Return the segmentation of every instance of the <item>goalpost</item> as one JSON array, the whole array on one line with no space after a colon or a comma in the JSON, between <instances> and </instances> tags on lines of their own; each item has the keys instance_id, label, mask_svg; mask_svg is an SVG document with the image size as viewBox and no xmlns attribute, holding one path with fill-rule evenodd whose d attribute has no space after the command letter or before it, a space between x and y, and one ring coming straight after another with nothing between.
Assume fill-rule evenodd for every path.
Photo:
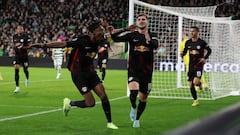
<instances>
[{"instance_id":1,"label":"goalpost","mask_svg":"<svg viewBox=\"0 0 240 135\"><path fill-rule=\"evenodd\" d=\"M159 48L156 52L152 85L151 97L171 98L192 99L189 88L189 83L187 82L185 68L179 53L179 45L182 39L182 32L189 32L191 26L196 26L200 28L200 37L208 43L212 50L212 53L204 67L204 75L209 87L209 90L199 94L198 93L199 99L211 100L231 95L239 95L240 83L240 54L238 50L240 49L240 21L234 21L227 18L218 18L214 17L217 6L191 8L183 7L170 7L153 5L136 0L130 0L129 7L129 25L134 23L134 21L139 13L146 13L149 18L149 27L150 31L158 33L159 42Z\"/></svg>"}]
</instances>

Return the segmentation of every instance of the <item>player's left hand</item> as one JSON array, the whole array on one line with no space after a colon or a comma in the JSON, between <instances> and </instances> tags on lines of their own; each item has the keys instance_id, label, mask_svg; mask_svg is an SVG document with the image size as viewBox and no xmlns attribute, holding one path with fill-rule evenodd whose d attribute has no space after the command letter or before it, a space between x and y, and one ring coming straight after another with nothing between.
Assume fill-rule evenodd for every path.
<instances>
[{"instance_id":1,"label":"player's left hand","mask_svg":"<svg viewBox=\"0 0 240 135\"><path fill-rule=\"evenodd\" d=\"M43 47L43 44L41 43L33 43L35 44L31 44L30 47Z\"/></svg>"}]
</instances>

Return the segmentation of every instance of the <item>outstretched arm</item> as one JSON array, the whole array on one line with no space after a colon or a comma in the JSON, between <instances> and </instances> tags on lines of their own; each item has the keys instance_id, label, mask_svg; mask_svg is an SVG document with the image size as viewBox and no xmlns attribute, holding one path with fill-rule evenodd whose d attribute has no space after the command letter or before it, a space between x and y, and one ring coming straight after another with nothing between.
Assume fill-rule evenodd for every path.
<instances>
[{"instance_id":1,"label":"outstretched arm","mask_svg":"<svg viewBox=\"0 0 240 135\"><path fill-rule=\"evenodd\" d=\"M122 36L119 36L121 33L129 31L134 31L136 27L136 25L134 24L132 25L131 25L125 28L118 29L114 29L113 26L110 26L108 27L108 31L111 35L113 41L116 42L124 42L128 41L128 35L126 34Z\"/></svg>"},{"instance_id":2,"label":"outstretched arm","mask_svg":"<svg viewBox=\"0 0 240 135\"><path fill-rule=\"evenodd\" d=\"M62 42L57 41L57 42L43 43L36 43L31 45L31 47L40 47L55 48L62 48L66 46L68 44L64 41L60 41Z\"/></svg>"}]
</instances>

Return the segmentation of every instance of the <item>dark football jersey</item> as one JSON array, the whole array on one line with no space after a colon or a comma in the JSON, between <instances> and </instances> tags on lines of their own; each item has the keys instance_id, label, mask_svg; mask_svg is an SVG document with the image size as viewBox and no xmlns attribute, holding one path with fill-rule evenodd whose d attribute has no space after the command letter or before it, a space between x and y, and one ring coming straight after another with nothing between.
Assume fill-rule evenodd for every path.
<instances>
[{"instance_id":1,"label":"dark football jersey","mask_svg":"<svg viewBox=\"0 0 240 135\"><path fill-rule=\"evenodd\" d=\"M94 66L93 62L94 58L96 55L98 51L98 43L93 43L88 35L83 35L85 36L81 36L78 38L74 39L71 41L67 42L67 47L71 47L73 48L71 52L70 59L69 57L68 69L72 72L83 72L94 71Z\"/></svg>"},{"instance_id":2,"label":"dark football jersey","mask_svg":"<svg viewBox=\"0 0 240 135\"><path fill-rule=\"evenodd\" d=\"M27 45L31 42L31 38L27 35L29 34L23 33L23 34L19 36L18 34L15 34L13 37L14 48L15 52L15 56L18 57L27 57L28 55L28 50L25 48L23 47Z\"/></svg>"},{"instance_id":3,"label":"dark football jersey","mask_svg":"<svg viewBox=\"0 0 240 135\"><path fill-rule=\"evenodd\" d=\"M120 33L113 34L112 37L113 41L118 42L129 42L129 51L128 68L128 72L131 73L135 74L136 73L144 74L145 75L152 74L153 69L154 55L153 50L157 48L158 46L158 41L157 34L149 32L150 37L151 39L150 41L146 41L145 35L138 32L139 31L133 31L135 32L131 32L124 34L126 35L119 36Z\"/></svg>"},{"instance_id":4,"label":"dark football jersey","mask_svg":"<svg viewBox=\"0 0 240 135\"><path fill-rule=\"evenodd\" d=\"M204 58L205 48L206 50L210 50L210 49L207 43L203 40L199 38L196 42L193 42L192 39L187 40L185 44L185 49L184 47L183 55L185 55L188 50L189 52L189 65L190 67L194 67L203 66L204 64L205 63L200 63L200 58ZM209 56L211 52L212 51L208 51L207 56L206 54L205 58Z\"/></svg>"}]
</instances>

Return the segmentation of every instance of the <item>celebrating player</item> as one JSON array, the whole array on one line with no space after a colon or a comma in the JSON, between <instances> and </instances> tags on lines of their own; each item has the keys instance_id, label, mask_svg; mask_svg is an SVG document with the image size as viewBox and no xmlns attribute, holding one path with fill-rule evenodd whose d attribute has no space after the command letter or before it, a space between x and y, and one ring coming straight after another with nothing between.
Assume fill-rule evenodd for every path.
<instances>
[{"instance_id":1,"label":"celebrating player","mask_svg":"<svg viewBox=\"0 0 240 135\"><path fill-rule=\"evenodd\" d=\"M28 49L27 49L31 42L31 40L27 33L24 32L24 30L23 26L19 25L16 30L17 34L16 33L13 37L14 48L15 52L15 56L13 62L13 63L15 70L15 76L16 90L15 88L14 92L17 93L20 91L19 82L19 74L20 64L22 64L24 72L26 77L25 86L28 87L29 85L29 73L28 68L29 64L28 55Z\"/></svg>"},{"instance_id":2,"label":"celebrating player","mask_svg":"<svg viewBox=\"0 0 240 135\"><path fill-rule=\"evenodd\" d=\"M199 28L195 26L192 26L190 30L191 38L192 39L187 40L185 44L185 46L183 52L180 53L182 58L184 56L189 52L189 62L188 79L192 96L194 100L192 106L198 106L199 104L196 91L201 91L201 83L200 79L202 75L203 71L203 68L206 60L209 56L211 54L211 50L207 43L199 37ZM207 50L207 52L205 55L205 50Z\"/></svg>"},{"instance_id":3,"label":"celebrating player","mask_svg":"<svg viewBox=\"0 0 240 135\"><path fill-rule=\"evenodd\" d=\"M134 121L133 123L133 127L136 128L140 127L139 119L145 109L148 96L151 90L152 78L153 67L154 57L153 50L158 48L158 41L157 34L153 33L148 30L148 19L147 15L143 14L141 14L137 16L136 26L132 25L126 29L120 30L115 30L119 32L114 32L113 28L109 28L109 30L112 35L111 35L114 42L129 42L130 50L129 49L128 70L128 86L130 90L130 100L131 104L130 119ZM137 96L139 93L139 103L137 107L136 102ZM127 34L119 36L124 32L129 31L129 30L133 32L128 32ZM137 31L132 31L136 28L134 27L137 27Z\"/></svg>"},{"instance_id":4,"label":"celebrating player","mask_svg":"<svg viewBox=\"0 0 240 135\"><path fill-rule=\"evenodd\" d=\"M182 42L180 44L180 53L183 52L185 45L186 41L189 39L188 34L189 33L183 32L182 38ZM183 56L183 61L185 65L186 72L188 72L189 68L189 53L188 51L184 57ZM205 77L204 78L204 73L203 73L201 79L202 87L205 91L206 90L208 89L208 87Z\"/></svg>"},{"instance_id":5,"label":"celebrating player","mask_svg":"<svg viewBox=\"0 0 240 135\"><path fill-rule=\"evenodd\" d=\"M103 109L107 120L107 128L118 129L118 127L112 123L110 104L109 100L105 91L104 87L99 78L94 68L93 60L97 53L98 52L99 42L103 40L104 36L103 29L100 22L95 22L88 26L89 34L87 35L83 35L78 38L74 39L71 41L54 42L45 44L35 44L32 46L37 46L39 45L51 48L52 47L72 47L71 55L68 64L68 68L71 72L72 80L79 91L83 96L85 100L72 101L68 98L65 98L63 102L63 110L66 116L73 105L74 106L82 108L92 107L95 106L95 100L91 90L92 88L94 91L101 100Z\"/></svg>"}]
</instances>

